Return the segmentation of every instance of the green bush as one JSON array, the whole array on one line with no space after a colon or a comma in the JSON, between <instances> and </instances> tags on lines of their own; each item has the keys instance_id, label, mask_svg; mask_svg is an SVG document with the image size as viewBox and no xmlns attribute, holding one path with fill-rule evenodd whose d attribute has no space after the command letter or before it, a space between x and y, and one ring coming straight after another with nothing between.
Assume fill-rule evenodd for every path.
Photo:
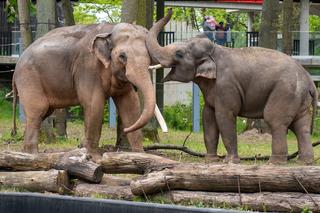
<instances>
[{"instance_id":1,"label":"green bush","mask_svg":"<svg viewBox=\"0 0 320 213\"><path fill-rule=\"evenodd\" d=\"M0 119L6 119L6 120L11 118L12 116L12 99L7 99L6 100L5 95L10 92L10 89L8 88L2 88L0 91Z\"/></svg>"}]
</instances>

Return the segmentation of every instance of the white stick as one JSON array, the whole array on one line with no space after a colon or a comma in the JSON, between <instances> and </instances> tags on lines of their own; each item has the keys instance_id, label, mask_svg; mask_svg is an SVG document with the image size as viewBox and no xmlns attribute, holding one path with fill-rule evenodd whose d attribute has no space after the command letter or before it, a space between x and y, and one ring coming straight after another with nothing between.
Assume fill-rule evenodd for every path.
<instances>
[{"instance_id":1,"label":"white stick","mask_svg":"<svg viewBox=\"0 0 320 213\"><path fill-rule=\"evenodd\" d=\"M157 105L155 107L155 113L154 111L157 121L158 121L163 132L166 133L168 132L168 128L164 119Z\"/></svg>"},{"instance_id":2,"label":"white stick","mask_svg":"<svg viewBox=\"0 0 320 213\"><path fill-rule=\"evenodd\" d=\"M156 64L158 65L149 66L148 70L149 69L150 70L154 70L164 67L160 64Z\"/></svg>"}]
</instances>

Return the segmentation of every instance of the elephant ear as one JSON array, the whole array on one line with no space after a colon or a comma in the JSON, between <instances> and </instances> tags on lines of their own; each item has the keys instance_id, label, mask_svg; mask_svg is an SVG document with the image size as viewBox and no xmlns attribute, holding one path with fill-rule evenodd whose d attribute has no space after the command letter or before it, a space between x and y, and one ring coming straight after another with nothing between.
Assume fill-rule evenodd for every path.
<instances>
[{"instance_id":1,"label":"elephant ear","mask_svg":"<svg viewBox=\"0 0 320 213\"><path fill-rule=\"evenodd\" d=\"M215 79L216 77L217 72L216 69L216 64L214 60L214 59L209 56L203 59L202 58L202 63L198 66L196 70L196 74L195 77L202 77L210 79Z\"/></svg>"},{"instance_id":2,"label":"elephant ear","mask_svg":"<svg viewBox=\"0 0 320 213\"><path fill-rule=\"evenodd\" d=\"M106 68L109 67L111 60L112 43L111 42L111 33L103 33L105 34L100 34L96 35L92 42L90 51L103 63Z\"/></svg>"}]
</instances>

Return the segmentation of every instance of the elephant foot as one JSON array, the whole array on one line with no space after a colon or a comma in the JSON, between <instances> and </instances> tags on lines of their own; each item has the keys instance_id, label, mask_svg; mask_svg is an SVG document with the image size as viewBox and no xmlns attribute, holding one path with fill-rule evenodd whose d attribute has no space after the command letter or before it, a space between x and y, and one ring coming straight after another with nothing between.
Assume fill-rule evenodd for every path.
<instances>
[{"instance_id":1,"label":"elephant foot","mask_svg":"<svg viewBox=\"0 0 320 213\"><path fill-rule=\"evenodd\" d=\"M85 147L87 151L87 152L90 156L93 161L97 163L100 163L102 158L103 152L103 150L99 148L91 148Z\"/></svg>"},{"instance_id":2,"label":"elephant foot","mask_svg":"<svg viewBox=\"0 0 320 213\"><path fill-rule=\"evenodd\" d=\"M223 162L225 163L229 163L238 164L240 163L240 158L237 156L232 155L228 155L224 158Z\"/></svg>"},{"instance_id":3,"label":"elephant foot","mask_svg":"<svg viewBox=\"0 0 320 213\"><path fill-rule=\"evenodd\" d=\"M283 165L287 163L287 157L285 156L271 156L268 162L266 163L269 165Z\"/></svg>"},{"instance_id":4,"label":"elephant foot","mask_svg":"<svg viewBox=\"0 0 320 213\"><path fill-rule=\"evenodd\" d=\"M25 144L23 145L23 149L22 151L27 153L34 154L38 153L38 146L34 144Z\"/></svg>"},{"instance_id":5,"label":"elephant foot","mask_svg":"<svg viewBox=\"0 0 320 213\"><path fill-rule=\"evenodd\" d=\"M299 155L298 160L298 164L305 165L313 165L314 163L314 156L312 155L303 155L305 156Z\"/></svg>"},{"instance_id":6,"label":"elephant foot","mask_svg":"<svg viewBox=\"0 0 320 213\"><path fill-rule=\"evenodd\" d=\"M133 147L131 149L132 152L145 152L143 148L144 147L140 148L141 147L137 148Z\"/></svg>"},{"instance_id":7,"label":"elephant foot","mask_svg":"<svg viewBox=\"0 0 320 213\"><path fill-rule=\"evenodd\" d=\"M206 163L210 163L219 162L220 160L219 156L218 156L215 154L205 154L205 161Z\"/></svg>"}]
</instances>

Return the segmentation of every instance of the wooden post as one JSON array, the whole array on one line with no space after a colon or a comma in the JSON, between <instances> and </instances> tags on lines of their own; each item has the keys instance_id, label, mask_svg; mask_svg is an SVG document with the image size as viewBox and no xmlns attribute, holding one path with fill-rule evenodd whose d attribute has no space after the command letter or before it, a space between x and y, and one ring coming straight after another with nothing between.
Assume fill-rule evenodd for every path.
<instances>
[{"instance_id":1,"label":"wooden post","mask_svg":"<svg viewBox=\"0 0 320 213\"><path fill-rule=\"evenodd\" d=\"M199 132L200 130L200 90L198 86L194 83L193 82L192 93L192 125L193 123L192 130L194 132Z\"/></svg>"}]
</instances>

